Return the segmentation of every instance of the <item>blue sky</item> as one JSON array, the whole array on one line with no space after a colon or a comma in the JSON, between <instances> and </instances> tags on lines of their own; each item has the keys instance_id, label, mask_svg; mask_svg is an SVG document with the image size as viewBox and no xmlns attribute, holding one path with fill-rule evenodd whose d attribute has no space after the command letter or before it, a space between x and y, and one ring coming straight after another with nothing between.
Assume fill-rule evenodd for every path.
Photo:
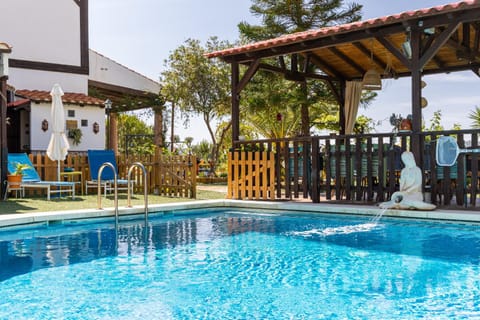
<instances>
[{"instance_id":1,"label":"blue sky","mask_svg":"<svg viewBox=\"0 0 480 320\"><path fill-rule=\"evenodd\" d=\"M211 36L216 36L222 40L235 41L238 37L238 23L242 21L255 22L256 20L249 11L251 0L94 0L89 2L90 47L102 54L154 80L158 80L160 74L164 68L164 60L168 58L169 54L189 38L198 39L203 42ZM422 90L429 103L423 110L427 124L436 110L442 110L442 123L446 129L451 129L454 123L460 123L464 129L469 128L471 122L466 115L480 104L480 79L471 72L464 72L423 77L428 86ZM384 80L383 89L374 103L366 109L359 109L359 113L383 122L381 126L377 128L377 132L387 132L392 129L387 118L393 113L407 115L410 111L410 78L395 80ZM393 1L377 0L363 0L358 2L363 5L363 17L366 19L449 3L454 1L442 0ZM177 122L177 133L182 139L188 136L195 137L194 143L198 143L203 138L208 138L208 132L201 121L187 129L181 128L181 121Z\"/></svg>"}]
</instances>

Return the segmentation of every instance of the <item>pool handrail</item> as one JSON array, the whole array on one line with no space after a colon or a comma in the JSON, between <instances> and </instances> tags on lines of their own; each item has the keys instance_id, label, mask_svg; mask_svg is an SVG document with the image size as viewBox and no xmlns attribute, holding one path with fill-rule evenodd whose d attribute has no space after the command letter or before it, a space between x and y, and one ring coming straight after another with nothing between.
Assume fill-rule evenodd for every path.
<instances>
[{"instance_id":1,"label":"pool handrail","mask_svg":"<svg viewBox=\"0 0 480 320\"><path fill-rule=\"evenodd\" d=\"M117 180L118 176L114 165L110 162L104 162L100 167L98 171L98 176L102 177L101 176L102 172L105 167L110 167L114 173L114 196L115 218L115 230L118 230L118 223L119 217L118 219L119 214L118 205L118 189ZM98 187L97 206L98 209L103 209L102 207L101 200L102 196L101 195L101 180L99 179L97 183L98 183Z\"/></svg>"},{"instance_id":2,"label":"pool handrail","mask_svg":"<svg viewBox=\"0 0 480 320\"><path fill-rule=\"evenodd\" d=\"M131 173L135 167L137 167L141 169L143 173L144 183L143 182L144 188L144 204L145 222L145 226L149 225L148 224L148 192L147 173L145 168L143 164L139 162L134 162L130 167L128 171L127 179L128 183L127 192L127 207L132 207L131 202L131 188L133 188L133 185L131 185Z\"/></svg>"}]
</instances>

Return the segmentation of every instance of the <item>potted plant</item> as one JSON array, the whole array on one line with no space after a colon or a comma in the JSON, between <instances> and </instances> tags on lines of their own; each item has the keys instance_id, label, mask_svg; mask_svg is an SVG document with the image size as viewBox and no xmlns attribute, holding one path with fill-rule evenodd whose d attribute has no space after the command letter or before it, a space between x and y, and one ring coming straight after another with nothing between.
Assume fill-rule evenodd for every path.
<instances>
[{"instance_id":1,"label":"potted plant","mask_svg":"<svg viewBox=\"0 0 480 320\"><path fill-rule=\"evenodd\" d=\"M394 128L395 131L402 132L407 132L412 130L412 115L408 115L407 118L403 118L400 114L397 115L393 113L391 117L390 118L390 123Z\"/></svg>"},{"instance_id":2,"label":"potted plant","mask_svg":"<svg viewBox=\"0 0 480 320\"><path fill-rule=\"evenodd\" d=\"M81 129L77 128L71 128L73 129L69 129L68 133L68 137L72 139L74 141L72 141L74 145L79 145L81 141L81 139L83 135Z\"/></svg>"},{"instance_id":3,"label":"potted plant","mask_svg":"<svg viewBox=\"0 0 480 320\"><path fill-rule=\"evenodd\" d=\"M32 167L28 164L22 163L16 163L15 166L15 171L8 174L7 176L7 180L10 188L19 188L22 181L23 173L25 170L30 168Z\"/></svg>"},{"instance_id":4,"label":"potted plant","mask_svg":"<svg viewBox=\"0 0 480 320\"><path fill-rule=\"evenodd\" d=\"M404 132L411 131L412 129L412 116L410 115L408 115L407 118L403 118L400 123L399 130L400 132Z\"/></svg>"}]
</instances>

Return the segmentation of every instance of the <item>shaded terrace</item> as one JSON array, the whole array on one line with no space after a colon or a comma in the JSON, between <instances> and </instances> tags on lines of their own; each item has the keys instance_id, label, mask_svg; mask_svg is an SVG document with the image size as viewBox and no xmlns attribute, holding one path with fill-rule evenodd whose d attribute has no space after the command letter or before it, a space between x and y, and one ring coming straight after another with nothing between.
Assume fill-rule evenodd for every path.
<instances>
[{"instance_id":1,"label":"shaded terrace","mask_svg":"<svg viewBox=\"0 0 480 320\"><path fill-rule=\"evenodd\" d=\"M312 201L318 202L320 189L325 186L329 198L328 188L334 188L337 200L342 200L341 193L350 193L352 187L372 189L380 183L381 187L395 189L395 156L393 152L397 138L391 133L381 135L357 136L350 135L358 106L353 105L347 97L352 83L361 81L368 69L387 70L380 72L381 79L411 77L411 101L412 131L401 134L400 152L409 147L414 154L418 165L425 170L424 187L432 190L432 194L455 193L458 205L463 205L468 184L471 197L470 203L474 206L478 187L478 155L459 156L455 185L451 187L449 168L436 175L434 150L436 137L445 134L456 134L459 145L464 148L466 140L474 147L478 145L478 130L455 132L422 133L422 76L427 75L469 70L479 76L480 14L480 1L463 1L435 7L411 11L369 20L292 34L247 45L210 53L208 58L221 58L232 66L232 138L235 149L247 145L274 152L277 162L275 187L277 196L292 197L289 186L292 179L293 186L301 184L304 197L311 196ZM245 142L239 141L240 103L240 94L255 74L261 70L277 73L290 80L307 85L307 80L325 81L333 92L340 107L340 134L327 144L330 137L307 137L277 141L267 141ZM341 168L353 172L347 175L342 184L333 173L333 163L324 159L336 158L335 166L338 173ZM373 179L371 173L378 170L378 164L385 162L384 166L391 169L377 175L377 182L362 183L362 178ZM377 160L363 161L374 149L378 152ZM377 192L379 201L392 193ZM342 161L342 157L353 159L353 163ZM320 166L326 177L322 177L319 170ZM346 200L353 200L352 196L347 195ZM350 144L359 146L351 150ZM330 143L336 146L331 151ZM280 146L289 145L289 150ZM383 145L391 146L384 150ZM366 168L361 168L366 161ZM278 178L282 173L286 176Z\"/></svg>"}]
</instances>

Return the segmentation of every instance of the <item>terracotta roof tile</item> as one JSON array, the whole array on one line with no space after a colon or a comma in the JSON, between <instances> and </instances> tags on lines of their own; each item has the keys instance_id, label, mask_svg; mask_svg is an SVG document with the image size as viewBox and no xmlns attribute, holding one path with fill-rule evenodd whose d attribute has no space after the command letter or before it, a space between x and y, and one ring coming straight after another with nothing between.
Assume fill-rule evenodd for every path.
<instances>
[{"instance_id":1,"label":"terracotta roof tile","mask_svg":"<svg viewBox=\"0 0 480 320\"><path fill-rule=\"evenodd\" d=\"M28 105L30 104L30 100L28 99L21 99L19 100L7 103L7 107L12 107L14 108L19 106Z\"/></svg>"},{"instance_id":2,"label":"terracotta roof tile","mask_svg":"<svg viewBox=\"0 0 480 320\"><path fill-rule=\"evenodd\" d=\"M62 102L67 104L90 105L104 107L104 101L100 99L83 94L79 93L72 93L66 92L62 97ZM35 102L51 102L52 98L49 91L31 90L16 90L15 95L28 99Z\"/></svg>"},{"instance_id":3,"label":"terracotta roof tile","mask_svg":"<svg viewBox=\"0 0 480 320\"><path fill-rule=\"evenodd\" d=\"M208 53L206 56L210 58L227 56L280 46L286 44L291 44L302 41L316 39L328 36L336 35L357 30L366 29L377 26L384 26L390 24L406 21L413 18L425 17L437 14L441 12L443 13L452 12L469 8L480 7L480 0L467 0L423 9L414 10L387 16L335 26L295 33L282 36L272 39L257 42L238 47L231 48L219 51Z\"/></svg>"}]
</instances>

